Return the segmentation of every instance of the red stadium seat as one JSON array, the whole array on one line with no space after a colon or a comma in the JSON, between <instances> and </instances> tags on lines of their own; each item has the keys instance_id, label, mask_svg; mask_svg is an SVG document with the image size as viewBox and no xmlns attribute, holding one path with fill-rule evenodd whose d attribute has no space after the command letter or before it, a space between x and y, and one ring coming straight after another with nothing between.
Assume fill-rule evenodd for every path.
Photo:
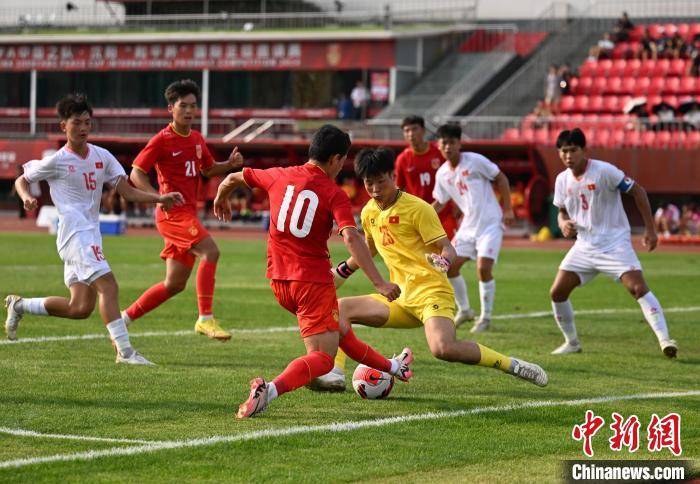
<instances>
[{"instance_id":1,"label":"red stadium seat","mask_svg":"<svg viewBox=\"0 0 700 484\"><path fill-rule=\"evenodd\" d=\"M670 76L674 76L679 77L685 75L687 68L686 60L682 59L674 59L670 62L670 66L668 74Z\"/></svg>"},{"instance_id":2,"label":"red stadium seat","mask_svg":"<svg viewBox=\"0 0 700 484\"><path fill-rule=\"evenodd\" d=\"M630 40L637 41L643 37L646 26L647 25L639 24L634 27L634 29L629 33L630 35Z\"/></svg>"},{"instance_id":3,"label":"red stadium seat","mask_svg":"<svg viewBox=\"0 0 700 484\"><path fill-rule=\"evenodd\" d=\"M520 129L516 128L509 128L507 129L506 129L503 135L503 139L506 140L513 141L521 140Z\"/></svg>"},{"instance_id":4,"label":"red stadium seat","mask_svg":"<svg viewBox=\"0 0 700 484\"><path fill-rule=\"evenodd\" d=\"M627 61L623 75L624 76L636 76L640 70L641 62L639 59L632 59Z\"/></svg>"},{"instance_id":5,"label":"red stadium seat","mask_svg":"<svg viewBox=\"0 0 700 484\"><path fill-rule=\"evenodd\" d=\"M559 108L562 113L569 113L574 111L575 107L575 100L577 96L562 96L559 104Z\"/></svg>"},{"instance_id":6,"label":"red stadium seat","mask_svg":"<svg viewBox=\"0 0 700 484\"><path fill-rule=\"evenodd\" d=\"M680 82L679 93L682 94L692 95L698 93L698 88L697 79L694 77L687 76L689 77L681 77Z\"/></svg>"},{"instance_id":7,"label":"red stadium seat","mask_svg":"<svg viewBox=\"0 0 700 484\"><path fill-rule=\"evenodd\" d=\"M663 92L669 94L675 95L680 93L680 77L667 77L665 80L665 86Z\"/></svg>"},{"instance_id":8,"label":"red stadium seat","mask_svg":"<svg viewBox=\"0 0 700 484\"><path fill-rule=\"evenodd\" d=\"M627 61L624 59L614 59L611 68L608 74L610 76L618 77L622 77L626 68Z\"/></svg>"},{"instance_id":9,"label":"red stadium seat","mask_svg":"<svg viewBox=\"0 0 700 484\"><path fill-rule=\"evenodd\" d=\"M587 108L585 112L592 113L599 113L603 111L604 101L604 97L600 95L594 95L589 98L589 103Z\"/></svg>"},{"instance_id":10,"label":"red stadium seat","mask_svg":"<svg viewBox=\"0 0 700 484\"><path fill-rule=\"evenodd\" d=\"M618 96L605 96L604 103L602 111L609 113L617 113L621 112L622 108L619 103L620 99Z\"/></svg>"},{"instance_id":11,"label":"red stadium seat","mask_svg":"<svg viewBox=\"0 0 700 484\"><path fill-rule=\"evenodd\" d=\"M615 60L624 60L631 56L630 42L617 42L614 47L612 53L612 58ZM615 66L612 67L615 69Z\"/></svg>"},{"instance_id":12,"label":"red stadium seat","mask_svg":"<svg viewBox=\"0 0 700 484\"><path fill-rule=\"evenodd\" d=\"M609 142L609 147L620 147L624 145L626 140L626 134L624 130L620 129L616 129L611 132L613 133Z\"/></svg>"},{"instance_id":13,"label":"red stadium seat","mask_svg":"<svg viewBox=\"0 0 700 484\"><path fill-rule=\"evenodd\" d=\"M545 128L542 128L535 130L534 141L539 144L551 144L551 140L552 136L550 134L549 130Z\"/></svg>"},{"instance_id":14,"label":"red stadium seat","mask_svg":"<svg viewBox=\"0 0 700 484\"><path fill-rule=\"evenodd\" d=\"M668 23L664 25L664 36L670 37L674 35L678 30L678 28L676 24L672 23Z\"/></svg>"},{"instance_id":15,"label":"red stadium seat","mask_svg":"<svg viewBox=\"0 0 700 484\"><path fill-rule=\"evenodd\" d=\"M575 94L584 94L586 95L591 93L591 89L593 82L593 77L582 77L579 79L579 83L577 91Z\"/></svg>"},{"instance_id":16,"label":"red stadium seat","mask_svg":"<svg viewBox=\"0 0 700 484\"><path fill-rule=\"evenodd\" d=\"M615 94L615 95L624 93L622 86L622 79L619 77L609 77L607 85L605 89L604 88L604 93L611 94Z\"/></svg>"},{"instance_id":17,"label":"red stadium seat","mask_svg":"<svg viewBox=\"0 0 700 484\"><path fill-rule=\"evenodd\" d=\"M657 133L653 131L644 131L641 136L641 144L642 146L651 147L655 145L656 139L656 135Z\"/></svg>"},{"instance_id":18,"label":"red stadium seat","mask_svg":"<svg viewBox=\"0 0 700 484\"><path fill-rule=\"evenodd\" d=\"M663 101L667 103L673 107L675 110L679 105L679 101L677 96L673 95L665 95L667 96L663 96Z\"/></svg>"},{"instance_id":19,"label":"red stadium seat","mask_svg":"<svg viewBox=\"0 0 700 484\"><path fill-rule=\"evenodd\" d=\"M607 129L598 129L596 133L595 141L597 146L609 146L611 137L611 132Z\"/></svg>"},{"instance_id":20,"label":"red stadium seat","mask_svg":"<svg viewBox=\"0 0 700 484\"><path fill-rule=\"evenodd\" d=\"M597 124L600 129L610 130L615 127L614 122L614 115L610 114L604 114L599 116Z\"/></svg>"},{"instance_id":21,"label":"red stadium seat","mask_svg":"<svg viewBox=\"0 0 700 484\"><path fill-rule=\"evenodd\" d=\"M607 76L612 67L612 60L608 59L598 60L595 70L594 75L597 77L602 77Z\"/></svg>"},{"instance_id":22,"label":"red stadium seat","mask_svg":"<svg viewBox=\"0 0 700 484\"><path fill-rule=\"evenodd\" d=\"M632 130L630 131L623 131L624 135L625 135L623 143L626 146L640 146L642 142L642 137L640 132L636 130Z\"/></svg>"},{"instance_id":23,"label":"red stadium seat","mask_svg":"<svg viewBox=\"0 0 700 484\"><path fill-rule=\"evenodd\" d=\"M649 87L651 83L650 79L647 77L641 77L636 80L634 91L632 95L638 96L643 95L647 95Z\"/></svg>"},{"instance_id":24,"label":"red stadium seat","mask_svg":"<svg viewBox=\"0 0 700 484\"><path fill-rule=\"evenodd\" d=\"M581 113L583 112L587 112L589 103L589 97L584 95L580 95L575 97L574 106L573 111Z\"/></svg>"},{"instance_id":25,"label":"red stadium seat","mask_svg":"<svg viewBox=\"0 0 700 484\"><path fill-rule=\"evenodd\" d=\"M687 142L687 136L686 132L682 131L672 131L671 134L671 145L675 148L682 148L686 146Z\"/></svg>"},{"instance_id":26,"label":"red stadium seat","mask_svg":"<svg viewBox=\"0 0 700 484\"><path fill-rule=\"evenodd\" d=\"M651 60L647 60L641 61L639 69L637 75L640 77L651 77L654 73L657 61Z\"/></svg>"},{"instance_id":27,"label":"red stadium seat","mask_svg":"<svg viewBox=\"0 0 700 484\"><path fill-rule=\"evenodd\" d=\"M580 82L580 78L576 77L572 77L568 82L569 86L569 93L574 94L578 94Z\"/></svg>"},{"instance_id":28,"label":"red stadium seat","mask_svg":"<svg viewBox=\"0 0 700 484\"><path fill-rule=\"evenodd\" d=\"M686 147L691 148L700 148L700 131L691 131L687 133L686 143Z\"/></svg>"},{"instance_id":29,"label":"red stadium seat","mask_svg":"<svg viewBox=\"0 0 700 484\"><path fill-rule=\"evenodd\" d=\"M650 24L652 25L648 25L649 33L650 31L650 36L655 39L657 39L661 38L664 34L664 26L660 24Z\"/></svg>"},{"instance_id":30,"label":"red stadium seat","mask_svg":"<svg viewBox=\"0 0 700 484\"><path fill-rule=\"evenodd\" d=\"M635 92L635 88L637 80L635 77L626 77L622 79L622 85L620 91L621 94L632 94Z\"/></svg>"},{"instance_id":31,"label":"red stadium seat","mask_svg":"<svg viewBox=\"0 0 700 484\"><path fill-rule=\"evenodd\" d=\"M661 94L665 89L666 83L666 77L655 77L651 79L651 83L646 93L653 95L657 94Z\"/></svg>"},{"instance_id":32,"label":"red stadium seat","mask_svg":"<svg viewBox=\"0 0 700 484\"><path fill-rule=\"evenodd\" d=\"M690 28L689 24L685 23L681 23L677 25L677 30L679 34L684 40L688 41L689 31L690 33Z\"/></svg>"},{"instance_id":33,"label":"red stadium seat","mask_svg":"<svg viewBox=\"0 0 700 484\"><path fill-rule=\"evenodd\" d=\"M581 66L579 70L581 77L590 77L594 75L596 68L597 64L597 60L586 60Z\"/></svg>"},{"instance_id":34,"label":"red stadium seat","mask_svg":"<svg viewBox=\"0 0 700 484\"><path fill-rule=\"evenodd\" d=\"M534 130L532 129L523 129L520 131L521 141L533 142L535 136L534 134Z\"/></svg>"},{"instance_id":35,"label":"red stadium seat","mask_svg":"<svg viewBox=\"0 0 700 484\"><path fill-rule=\"evenodd\" d=\"M521 128L529 128L533 127L534 124L538 117L534 114L528 114L528 115L524 117L522 121Z\"/></svg>"},{"instance_id":36,"label":"red stadium seat","mask_svg":"<svg viewBox=\"0 0 700 484\"><path fill-rule=\"evenodd\" d=\"M600 94L604 93L607 88L608 80L609 79L605 76L594 77L589 93L590 94Z\"/></svg>"},{"instance_id":37,"label":"red stadium seat","mask_svg":"<svg viewBox=\"0 0 700 484\"><path fill-rule=\"evenodd\" d=\"M578 113L580 114L575 114L571 116L571 123L575 126L573 127L580 126L584 123L586 118L585 115Z\"/></svg>"},{"instance_id":38,"label":"red stadium seat","mask_svg":"<svg viewBox=\"0 0 700 484\"><path fill-rule=\"evenodd\" d=\"M672 138L670 131L658 131L656 135L653 145L655 147L662 148L666 148L670 146Z\"/></svg>"},{"instance_id":39,"label":"red stadium seat","mask_svg":"<svg viewBox=\"0 0 700 484\"><path fill-rule=\"evenodd\" d=\"M688 41L692 41L696 35L700 34L700 23L694 23L689 26Z\"/></svg>"},{"instance_id":40,"label":"red stadium seat","mask_svg":"<svg viewBox=\"0 0 700 484\"><path fill-rule=\"evenodd\" d=\"M660 77L668 75L670 68L670 63L671 63L669 59L661 59L657 60L654 66L652 75L655 76Z\"/></svg>"}]
</instances>

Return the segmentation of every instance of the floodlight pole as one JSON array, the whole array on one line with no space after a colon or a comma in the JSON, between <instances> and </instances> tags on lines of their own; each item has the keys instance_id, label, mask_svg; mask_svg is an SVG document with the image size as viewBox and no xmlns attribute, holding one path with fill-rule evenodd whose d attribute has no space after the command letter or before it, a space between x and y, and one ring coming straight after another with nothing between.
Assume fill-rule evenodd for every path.
<instances>
[{"instance_id":1,"label":"floodlight pole","mask_svg":"<svg viewBox=\"0 0 700 484\"><path fill-rule=\"evenodd\" d=\"M209 101L209 77L210 72L208 68L204 68L202 72L202 79L201 120L202 128L201 132L205 139L208 135Z\"/></svg>"},{"instance_id":2,"label":"floodlight pole","mask_svg":"<svg viewBox=\"0 0 700 484\"><path fill-rule=\"evenodd\" d=\"M36 135L37 111L37 69L32 69L30 73L30 102L29 113L30 121L30 133L32 136Z\"/></svg>"}]
</instances>

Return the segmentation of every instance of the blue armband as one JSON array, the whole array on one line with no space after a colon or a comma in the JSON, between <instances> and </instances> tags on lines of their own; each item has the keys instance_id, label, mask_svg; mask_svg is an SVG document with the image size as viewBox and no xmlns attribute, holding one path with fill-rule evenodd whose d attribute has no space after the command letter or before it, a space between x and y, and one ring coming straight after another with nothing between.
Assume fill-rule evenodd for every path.
<instances>
[{"instance_id":1,"label":"blue armband","mask_svg":"<svg viewBox=\"0 0 700 484\"><path fill-rule=\"evenodd\" d=\"M634 180L628 177L624 177L617 186L618 189L623 193L627 193L631 189L634 184Z\"/></svg>"}]
</instances>

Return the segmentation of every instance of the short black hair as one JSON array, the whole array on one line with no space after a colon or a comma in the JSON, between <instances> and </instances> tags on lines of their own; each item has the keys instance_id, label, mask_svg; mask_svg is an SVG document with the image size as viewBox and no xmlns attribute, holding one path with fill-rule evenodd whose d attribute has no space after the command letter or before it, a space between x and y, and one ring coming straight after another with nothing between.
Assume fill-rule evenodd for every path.
<instances>
[{"instance_id":1,"label":"short black hair","mask_svg":"<svg viewBox=\"0 0 700 484\"><path fill-rule=\"evenodd\" d=\"M424 118L420 116L416 115L409 115L402 120L401 128L404 128L405 126L412 125L418 125L422 127L423 128L425 128L425 125Z\"/></svg>"},{"instance_id":2,"label":"short black hair","mask_svg":"<svg viewBox=\"0 0 700 484\"><path fill-rule=\"evenodd\" d=\"M461 141L462 131L460 125L453 123L447 123L449 124L444 124L439 127L436 134L438 139L452 138L453 139L460 139Z\"/></svg>"},{"instance_id":3,"label":"short black hair","mask_svg":"<svg viewBox=\"0 0 700 484\"><path fill-rule=\"evenodd\" d=\"M335 126L329 124L325 124L314 133L309 149L308 154L309 158L324 163L328 162L331 157L335 155L347 155L351 145L351 141L348 134Z\"/></svg>"},{"instance_id":4,"label":"short black hair","mask_svg":"<svg viewBox=\"0 0 700 484\"><path fill-rule=\"evenodd\" d=\"M174 104L181 98L185 97L190 94L193 94L199 101L200 97L200 89L197 83L190 79L183 79L172 83L167 87L164 93L164 96L168 104Z\"/></svg>"},{"instance_id":5,"label":"short black hair","mask_svg":"<svg viewBox=\"0 0 700 484\"><path fill-rule=\"evenodd\" d=\"M558 136L556 142L557 150L566 145L572 145L577 146L583 149L586 145L586 138L583 132L580 128L575 128L571 130L564 130L560 132Z\"/></svg>"},{"instance_id":6,"label":"short black hair","mask_svg":"<svg viewBox=\"0 0 700 484\"><path fill-rule=\"evenodd\" d=\"M355 157L354 166L356 174L363 180L371 177L380 176L384 174L394 172L394 165L395 155L393 151L387 148L380 147L376 149L366 148L360 151Z\"/></svg>"},{"instance_id":7,"label":"short black hair","mask_svg":"<svg viewBox=\"0 0 700 484\"><path fill-rule=\"evenodd\" d=\"M61 120L67 120L75 115L79 116L86 112L88 112L92 117L93 112L92 108L85 94L79 93L73 93L65 96L57 102L56 107L57 114Z\"/></svg>"}]
</instances>

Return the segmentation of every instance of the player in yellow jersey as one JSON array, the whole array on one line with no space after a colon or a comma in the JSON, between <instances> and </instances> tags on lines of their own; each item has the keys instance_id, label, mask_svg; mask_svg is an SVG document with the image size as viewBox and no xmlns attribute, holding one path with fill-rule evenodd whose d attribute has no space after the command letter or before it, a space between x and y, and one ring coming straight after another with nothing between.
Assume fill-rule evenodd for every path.
<instances>
[{"instance_id":1,"label":"player in yellow jersey","mask_svg":"<svg viewBox=\"0 0 700 484\"><path fill-rule=\"evenodd\" d=\"M421 199L397 189L394 177L394 154L385 148L362 150L355 159L355 171L363 179L366 190L372 198L361 211L362 226L372 255L380 254L390 271L390 280L401 287L401 296L392 302L376 294L339 299L339 315L341 331L353 324L384 328L415 328L423 326L430 350L435 357L442 360L495 368L540 386L545 386L548 380L546 372L537 365L506 356L475 342L457 339L454 321L455 309L454 292L445 274L457 256L432 206ZM309 384L312 389L341 391L345 389L344 366L344 354L336 358L334 370ZM359 267L352 257L333 268L337 287Z\"/></svg>"}]
</instances>

